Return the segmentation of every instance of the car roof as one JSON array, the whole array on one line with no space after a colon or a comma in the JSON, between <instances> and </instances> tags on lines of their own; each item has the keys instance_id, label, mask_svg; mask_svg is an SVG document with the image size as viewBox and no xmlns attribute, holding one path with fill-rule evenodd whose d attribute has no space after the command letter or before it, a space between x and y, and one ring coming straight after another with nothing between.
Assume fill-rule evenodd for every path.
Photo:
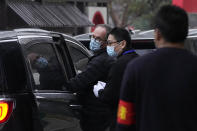
<instances>
[{"instance_id":1,"label":"car roof","mask_svg":"<svg viewBox=\"0 0 197 131\"><path fill-rule=\"evenodd\" d=\"M192 36L197 35L197 29L190 29L189 32L189 36Z\"/></svg>"},{"instance_id":2,"label":"car roof","mask_svg":"<svg viewBox=\"0 0 197 131\"><path fill-rule=\"evenodd\" d=\"M16 39L17 37L17 36L16 32L12 31L0 31L0 39L3 40L12 39Z\"/></svg>"},{"instance_id":3,"label":"car roof","mask_svg":"<svg viewBox=\"0 0 197 131\"><path fill-rule=\"evenodd\" d=\"M17 36L21 36L34 35L39 36L37 35L42 36L47 36L58 35L62 35L64 38L65 39L68 41L71 41L76 43L77 44L89 53L88 49L79 41L73 37L69 35L63 33L50 31L45 30L41 29L31 28L22 28L20 29L15 29L14 32L16 32Z\"/></svg>"},{"instance_id":4,"label":"car roof","mask_svg":"<svg viewBox=\"0 0 197 131\"><path fill-rule=\"evenodd\" d=\"M25 29L17 29L6 31L0 31L0 40L6 40L13 39L17 39L17 36L28 35L39 35L37 34L41 35L39 34L45 35L50 33L51 32L39 29L27 28L23 28Z\"/></svg>"},{"instance_id":5,"label":"car roof","mask_svg":"<svg viewBox=\"0 0 197 131\"><path fill-rule=\"evenodd\" d=\"M150 40L154 39L154 33L153 35L154 31L153 30L149 30L147 31L143 31L133 35L131 38L133 39L131 40L137 40L146 39L150 39Z\"/></svg>"},{"instance_id":6,"label":"car roof","mask_svg":"<svg viewBox=\"0 0 197 131\"><path fill-rule=\"evenodd\" d=\"M63 36L65 40L74 42L76 44L85 50L90 54L88 50L81 42L77 40L73 37L66 34L57 32L49 31L41 29L31 28L19 28L21 29L16 29L9 31L0 31L0 40L11 40L16 39L20 36L47 36L52 36L61 35Z\"/></svg>"},{"instance_id":7,"label":"car roof","mask_svg":"<svg viewBox=\"0 0 197 131\"><path fill-rule=\"evenodd\" d=\"M133 35L132 38L133 39L135 40L140 39L138 40L142 39L146 39L149 40L147 39L151 40L154 39L154 30L149 30L145 31L142 31L138 33ZM197 39L197 29L189 29L188 36L188 38L192 38L196 37Z\"/></svg>"},{"instance_id":8,"label":"car roof","mask_svg":"<svg viewBox=\"0 0 197 131\"><path fill-rule=\"evenodd\" d=\"M16 39L18 35L19 36L24 36L33 35L46 36L54 34L59 34L63 35L64 38L70 40L71 40L81 45L84 45L82 44L73 37L65 34L63 33L56 32L44 30L43 29L29 28L19 28L21 29L16 29L9 31L0 31L0 37L1 41L3 38L3 40L8 39Z\"/></svg>"}]
</instances>

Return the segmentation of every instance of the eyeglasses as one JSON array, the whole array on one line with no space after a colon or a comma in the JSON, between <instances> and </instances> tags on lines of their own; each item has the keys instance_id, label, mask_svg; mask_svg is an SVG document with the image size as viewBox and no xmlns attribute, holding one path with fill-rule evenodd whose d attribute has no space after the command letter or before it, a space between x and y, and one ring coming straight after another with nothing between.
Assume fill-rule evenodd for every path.
<instances>
[{"instance_id":1,"label":"eyeglasses","mask_svg":"<svg viewBox=\"0 0 197 131\"><path fill-rule=\"evenodd\" d=\"M97 42L101 43L107 41L105 40L104 40L98 37L96 37L93 35L89 35L90 39L93 39Z\"/></svg>"},{"instance_id":2,"label":"eyeglasses","mask_svg":"<svg viewBox=\"0 0 197 131\"><path fill-rule=\"evenodd\" d=\"M112 45L114 43L119 43L123 40L119 41L106 41L107 45Z\"/></svg>"}]
</instances>

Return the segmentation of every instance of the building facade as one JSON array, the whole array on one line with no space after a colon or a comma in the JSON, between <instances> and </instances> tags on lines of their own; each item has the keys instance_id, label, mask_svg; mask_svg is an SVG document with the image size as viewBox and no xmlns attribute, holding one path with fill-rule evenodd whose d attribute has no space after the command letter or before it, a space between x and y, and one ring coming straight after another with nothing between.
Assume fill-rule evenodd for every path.
<instances>
[{"instance_id":1,"label":"building facade","mask_svg":"<svg viewBox=\"0 0 197 131\"><path fill-rule=\"evenodd\" d=\"M0 3L0 15L1 19L0 24L0 29L3 30L19 28L40 28L49 30L62 32L73 35L84 33L86 32L88 27L90 27L94 26L95 21L99 18L93 16L91 8L93 9L97 8L96 12L101 12L100 15L104 22L102 23L106 23L108 22L107 17L107 0L1 0ZM93 19L92 17L96 18L96 20Z\"/></svg>"}]
</instances>

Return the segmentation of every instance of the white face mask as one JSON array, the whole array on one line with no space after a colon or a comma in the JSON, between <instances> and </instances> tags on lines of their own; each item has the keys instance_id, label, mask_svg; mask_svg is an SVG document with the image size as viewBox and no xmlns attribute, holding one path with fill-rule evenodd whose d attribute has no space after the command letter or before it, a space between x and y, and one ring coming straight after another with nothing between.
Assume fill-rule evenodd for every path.
<instances>
[{"instance_id":1,"label":"white face mask","mask_svg":"<svg viewBox=\"0 0 197 131\"><path fill-rule=\"evenodd\" d=\"M115 46L107 46L107 52L109 56L113 57L117 57L118 55L117 51L116 53L115 50Z\"/></svg>"},{"instance_id":2,"label":"white face mask","mask_svg":"<svg viewBox=\"0 0 197 131\"><path fill-rule=\"evenodd\" d=\"M90 45L89 46L90 50L95 51L101 49L101 44L98 42L93 38L91 38Z\"/></svg>"},{"instance_id":3,"label":"white face mask","mask_svg":"<svg viewBox=\"0 0 197 131\"><path fill-rule=\"evenodd\" d=\"M47 67L48 63L48 62L45 58L41 57L37 59L35 63L35 66L40 69L44 69L43 68Z\"/></svg>"}]
</instances>

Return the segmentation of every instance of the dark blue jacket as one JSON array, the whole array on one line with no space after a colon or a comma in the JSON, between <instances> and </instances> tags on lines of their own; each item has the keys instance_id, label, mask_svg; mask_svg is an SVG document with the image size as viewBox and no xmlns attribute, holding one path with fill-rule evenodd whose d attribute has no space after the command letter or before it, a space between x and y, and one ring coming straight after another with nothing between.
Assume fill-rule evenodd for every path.
<instances>
[{"instance_id":1,"label":"dark blue jacket","mask_svg":"<svg viewBox=\"0 0 197 131\"><path fill-rule=\"evenodd\" d=\"M197 131L196 121L197 123L197 112L196 114L197 106L197 66L197 57L188 51L183 49L171 48L161 48L154 52L145 56L140 57L136 59L128 65L124 77L120 98L118 124L117 131L159 131ZM136 130L134 129L136 123Z\"/></svg>"}]
</instances>

